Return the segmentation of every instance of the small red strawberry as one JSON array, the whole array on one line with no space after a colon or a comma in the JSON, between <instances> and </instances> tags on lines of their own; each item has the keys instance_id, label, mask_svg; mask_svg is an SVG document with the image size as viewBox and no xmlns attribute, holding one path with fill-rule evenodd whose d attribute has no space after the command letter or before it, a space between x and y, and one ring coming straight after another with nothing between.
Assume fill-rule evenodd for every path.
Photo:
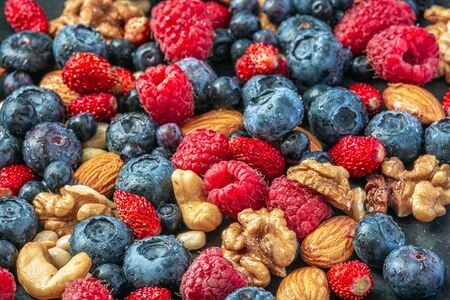
<instances>
[{"instance_id":1,"label":"small red strawberry","mask_svg":"<svg viewBox=\"0 0 450 300\"><path fill-rule=\"evenodd\" d=\"M229 142L229 149L237 160L244 162L261 173L267 180L271 180L280 176L284 173L285 165L285 160L280 151L264 141L256 139L243 137L234 137Z\"/></svg>"},{"instance_id":2,"label":"small red strawberry","mask_svg":"<svg viewBox=\"0 0 450 300\"><path fill-rule=\"evenodd\" d=\"M372 86L368 84L362 83L356 83L348 88L355 93L360 97L364 104L369 115L370 116L377 114L380 110L382 102L382 96L379 90Z\"/></svg>"},{"instance_id":3,"label":"small red strawberry","mask_svg":"<svg viewBox=\"0 0 450 300\"><path fill-rule=\"evenodd\" d=\"M122 88L121 94L125 95L134 87L135 83L135 78L132 73L128 70L124 68L117 67L113 67L113 69L116 75L117 79L121 84Z\"/></svg>"},{"instance_id":4,"label":"small red strawberry","mask_svg":"<svg viewBox=\"0 0 450 300\"><path fill-rule=\"evenodd\" d=\"M16 32L28 30L39 32L48 33L48 20L46 15L43 9L33 0L9 0L5 3L4 12L7 20L10 25Z\"/></svg>"},{"instance_id":5,"label":"small red strawberry","mask_svg":"<svg viewBox=\"0 0 450 300\"><path fill-rule=\"evenodd\" d=\"M362 177L374 171L380 167L386 156L386 151L384 145L376 138L369 136L346 136L339 140L329 151L329 153L332 159L336 164L345 168L352 177Z\"/></svg>"},{"instance_id":6,"label":"small red strawberry","mask_svg":"<svg viewBox=\"0 0 450 300\"><path fill-rule=\"evenodd\" d=\"M445 111L448 117L449 115L450 117L450 88L446 93L442 101L442 104Z\"/></svg>"},{"instance_id":7,"label":"small red strawberry","mask_svg":"<svg viewBox=\"0 0 450 300\"><path fill-rule=\"evenodd\" d=\"M287 66L284 58L279 53L278 49L271 45L259 43L254 43L249 46L243 56L236 61L236 72L239 79L243 81L247 81L252 77L257 75L280 74L287 76Z\"/></svg>"},{"instance_id":8,"label":"small red strawberry","mask_svg":"<svg viewBox=\"0 0 450 300\"><path fill-rule=\"evenodd\" d=\"M67 117L71 117L81 113L88 112L93 114L97 120L103 122L111 120L111 118L115 117L117 113L117 102L115 98L112 94L104 93L97 94L92 94L79 97L66 106Z\"/></svg>"},{"instance_id":9,"label":"small red strawberry","mask_svg":"<svg viewBox=\"0 0 450 300\"><path fill-rule=\"evenodd\" d=\"M131 42L137 47L149 41L151 32L150 31L150 23L148 17L135 17L128 20L124 27L124 38Z\"/></svg>"},{"instance_id":10,"label":"small red strawberry","mask_svg":"<svg viewBox=\"0 0 450 300\"><path fill-rule=\"evenodd\" d=\"M168 289L164 288L156 287L145 287L140 289L136 290L124 299L127 300L171 300L171 293Z\"/></svg>"},{"instance_id":11,"label":"small red strawberry","mask_svg":"<svg viewBox=\"0 0 450 300\"><path fill-rule=\"evenodd\" d=\"M374 281L368 266L362 262L355 260L334 265L328 272L327 275L331 289L340 299L347 300L360 300L365 298L372 290L374 285Z\"/></svg>"},{"instance_id":12,"label":"small red strawberry","mask_svg":"<svg viewBox=\"0 0 450 300\"><path fill-rule=\"evenodd\" d=\"M10 165L0 170L0 196L9 195L14 195L16 196L19 192L22 186L28 182L34 180L34 175L32 169L27 166L23 165Z\"/></svg>"},{"instance_id":13,"label":"small red strawberry","mask_svg":"<svg viewBox=\"0 0 450 300\"><path fill-rule=\"evenodd\" d=\"M7 270L8 269L0 268L0 300L13 300L15 297L16 289L16 285L14 279L14 275Z\"/></svg>"},{"instance_id":14,"label":"small red strawberry","mask_svg":"<svg viewBox=\"0 0 450 300\"><path fill-rule=\"evenodd\" d=\"M119 190L114 193L114 201L120 216L124 223L128 225L132 230L136 238L141 239L147 237L158 235L161 233L161 225L159 216L157 216L156 210L148 200L140 196Z\"/></svg>"}]
</instances>

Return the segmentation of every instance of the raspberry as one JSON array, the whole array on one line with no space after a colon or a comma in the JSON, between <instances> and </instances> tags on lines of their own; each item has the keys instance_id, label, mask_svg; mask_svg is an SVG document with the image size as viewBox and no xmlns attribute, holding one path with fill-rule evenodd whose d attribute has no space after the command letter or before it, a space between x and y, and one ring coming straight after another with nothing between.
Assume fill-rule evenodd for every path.
<instances>
[{"instance_id":1,"label":"raspberry","mask_svg":"<svg viewBox=\"0 0 450 300\"><path fill-rule=\"evenodd\" d=\"M6 18L8 22L15 32L23 31L28 30L39 32L48 33L48 20L46 15L43 9L33 0L8 0L5 4L4 11Z\"/></svg>"},{"instance_id":2,"label":"raspberry","mask_svg":"<svg viewBox=\"0 0 450 300\"><path fill-rule=\"evenodd\" d=\"M134 87L135 83L135 78L132 73L128 70L124 68L117 67L113 67L113 69L117 78L121 83L122 89L121 94L125 95Z\"/></svg>"},{"instance_id":3,"label":"raspberry","mask_svg":"<svg viewBox=\"0 0 450 300\"><path fill-rule=\"evenodd\" d=\"M336 143L329 151L329 153L332 159L336 164L345 168L352 177L362 177L374 171L380 167L386 156L386 151L384 145L377 139L371 136L345 136Z\"/></svg>"},{"instance_id":4,"label":"raspberry","mask_svg":"<svg viewBox=\"0 0 450 300\"><path fill-rule=\"evenodd\" d=\"M391 27L373 37L367 45L367 56L372 66L380 77L390 82L400 82L418 85L426 83L435 76L438 68L439 60L439 49L435 37L424 29L416 26L391 26Z\"/></svg>"},{"instance_id":5,"label":"raspberry","mask_svg":"<svg viewBox=\"0 0 450 300\"><path fill-rule=\"evenodd\" d=\"M69 59L64 67L62 75L63 81L71 90L81 94L84 94L121 91L122 89L114 71L108 61L102 57L92 53L86 53L78 52Z\"/></svg>"},{"instance_id":6,"label":"raspberry","mask_svg":"<svg viewBox=\"0 0 450 300\"><path fill-rule=\"evenodd\" d=\"M228 138L224 135L208 129L199 129L186 136L179 145L176 151L172 157L172 161L177 168L184 170L190 170L198 175L202 175L214 164L222 161L231 159L232 155L228 147Z\"/></svg>"},{"instance_id":7,"label":"raspberry","mask_svg":"<svg viewBox=\"0 0 450 300\"><path fill-rule=\"evenodd\" d=\"M174 64L169 66L161 65L154 67L149 67L144 74L140 76L136 82L136 87L139 94L140 101L147 112L155 121L161 125L168 123L176 123L180 125L188 118L192 117L194 113L194 102L193 89L188 77L181 68Z\"/></svg>"},{"instance_id":8,"label":"raspberry","mask_svg":"<svg viewBox=\"0 0 450 300\"><path fill-rule=\"evenodd\" d=\"M261 140L243 137L234 137L229 142L229 148L235 159L244 162L261 173L266 179L270 180L280 176L284 173L285 165L285 160L280 151L269 144Z\"/></svg>"},{"instance_id":9,"label":"raspberry","mask_svg":"<svg viewBox=\"0 0 450 300\"><path fill-rule=\"evenodd\" d=\"M180 289L183 299L188 300L208 300L213 299L222 300L234 291L242 287L247 286L247 280L242 274L235 270L231 262L224 258L223 254L220 248L216 247L211 247L201 252L194 260L182 278Z\"/></svg>"},{"instance_id":10,"label":"raspberry","mask_svg":"<svg viewBox=\"0 0 450 300\"><path fill-rule=\"evenodd\" d=\"M141 45L150 40L150 23L147 17L135 17L128 20L124 27L124 38L132 42L137 47Z\"/></svg>"},{"instance_id":11,"label":"raspberry","mask_svg":"<svg viewBox=\"0 0 450 300\"><path fill-rule=\"evenodd\" d=\"M217 2L212 1L210 2L205 3L206 7L206 10L211 20L211 21L213 28L228 28L229 23L231 18L231 15L229 11L225 6L220 4Z\"/></svg>"},{"instance_id":12,"label":"raspberry","mask_svg":"<svg viewBox=\"0 0 450 300\"><path fill-rule=\"evenodd\" d=\"M115 117L117 113L117 102L115 98L112 94L104 93L100 93L98 94L92 94L84 96L79 97L66 106L66 110L67 116L71 117L81 113L88 112L93 114L97 120L102 122L111 120L111 118Z\"/></svg>"},{"instance_id":13,"label":"raspberry","mask_svg":"<svg viewBox=\"0 0 450 300\"><path fill-rule=\"evenodd\" d=\"M116 191L114 194L114 201L122 221L131 228L136 238L141 239L147 237L158 235L161 233L161 224L159 216L157 216L156 211L150 202L146 198L123 191Z\"/></svg>"},{"instance_id":14,"label":"raspberry","mask_svg":"<svg viewBox=\"0 0 450 300\"><path fill-rule=\"evenodd\" d=\"M289 228L295 232L298 239L301 240L305 238L307 234L314 230L321 222L332 215L332 210L326 203L324 198L319 194L314 191L295 182L290 180L287 177L283 176L274 180L270 187L267 206L270 210L278 208L284 212L284 216L287 222Z\"/></svg>"},{"instance_id":15,"label":"raspberry","mask_svg":"<svg viewBox=\"0 0 450 300\"><path fill-rule=\"evenodd\" d=\"M182 0L168 0L160 3L153 8L152 13L151 29L154 35L155 39L158 43L167 60L175 62L188 57L193 57L203 61L208 57L213 45L214 34L213 27L204 3L199 0L192 0L188 1Z\"/></svg>"},{"instance_id":16,"label":"raspberry","mask_svg":"<svg viewBox=\"0 0 450 300\"><path fill-rule=\"evenodd\" d=\"M24 184L35 179L32 169L27 166L23 165L10 165L0 170L0 190L1 190L0 194L5 195L17 195Z\"/></svg>"},{"instance_id":17,"label":"raspberry","mask_svg":"<svg viewBox=\"0 0 450 300\"><path fill-rule=\"evenodd\" d=\"M62 300L113 300L113 298L106 287L97 279L93 278L82 278L71 282L66 288L62 296Z\"/></svg>"},{"instance_id":18,"label":"raspberry","mask_svg":"<svg viewBox=\"0 0 450 300\"><path fill-rule=\"evenodd\" d=\"M358 56L362 54L366 48L367 44L374 35L388 28L393 25L412 25L415 21L415 14L406 2L395 0L365 0L349 9L335 27L334 31L337 38L343 45L350 47L354 56Z\"/></svg>"},{"instance_id":19,"label":"raspberry","mask_svg":"<svg viewBox=\"0 0 450 300\"><path fill-rule=\"evenodd\" d=\"M204 180L204 188L209 202L215 204L225 214L231 217L236 218L239 212L247 208L251 208L257 210L265 206L269 190L268 187L260 175L253 169L243 162L232 160L230 161L223 161L214 165L205 173Z\"/></svg>"},{"instance_id":20,"label":"raspberry","mask_svg":"<svg viewBox=\"0 0 450 300\"><path fill-rule=\"evenodd\" d=\"M348 88L355 93L360 97L364 104L369 115L370 116L377 114L380 110L382 102L382 96L379 90L372 86L368 84L362 83L356 83Z\"/></svg>"},{"instance_id":21,"label":"raspberry","mask_svg":"<svg viewBox=\"0 0 450 300\"><path fill-rule=\"evenodd\" d=\"M450 88L446 93L442 101L442 104L445 111L448 117L449 115L450 117Z\"/></svg>"},{"instance_id":22,"label":"raspberry","mask_svg":"<svg viewBox=\"0 0 450 300\"><path fill-rule=\"evenodd\" d=\"M7 269L1 268L0 269L0 300L13 300L15 297L16 289L16 285L14 280L14 276Z\"/></svg>"},{"instance_id":23,"label":"raspberry","mask_svg":"<svg viewBox=\"0 0 450 300\"><path fill-rule=\"evenodd\" d=\"M271 45L259 43L254 43L249 46L243 56L236 61L236 72L237 76L240 80L247 81L252 77L257 75L280 74L287 76L287 66L284 58L279 53L278 49Z\"/></svg>"},{"instance_id":24,"label":"raspberry","mask_svg":"<svg viewBox=\"0 0 450 300\"><path fill-rule=\"evenodd\" d=\"M171 300L171 293L168 289L164 288L154 287L145 287L132 292L127 298L126 296L125 300L144 300L142 299L149 300Z\"/></svg>"}]
</instances>

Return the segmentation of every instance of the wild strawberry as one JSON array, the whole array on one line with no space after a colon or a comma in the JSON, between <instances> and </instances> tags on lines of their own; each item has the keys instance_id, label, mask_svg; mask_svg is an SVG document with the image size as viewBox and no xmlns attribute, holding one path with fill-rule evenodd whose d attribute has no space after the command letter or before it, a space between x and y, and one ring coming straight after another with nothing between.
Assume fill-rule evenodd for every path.
<instances>
[{"instance_id":1,"label":"wild strawberry","mask_svg":"<svg viewBox=\"0 0 450 300\"><path fill-rule=\"evenodd\" d=\"M98 94L93 94L82 96L72 101L66 108L67 116L71 117L80 113L87 112L91 113L95 116L97 120L102 122L111 120L111 118L115 117L117 113L117 102L115 98L112 94L104 93L100 93Z\"/></svg>"},{"instance_id":2,"label":"wild strawberry","mask_svg":"<svg viewBox=\"0 0 450 300\"><path fill-rule=\"evenodd\" d=\"M0 170L0 196L9 195L17 195L24 184L35 179L32 169L27 166L23 165L10 165Z\"/></svg>"},{"instance_id":3,"label":"wild strawberry","mask_svg":"<svg viewBox=\"0 0 450 300\"><path fill-rule=\"evenodd\" d=\"M124 38L132 42L137 47L150 40L150 23L147 17L135 17L128 20L124 27Z\"/></svg>"},{"instance_id":4,"label":"wild strawberry","mask_svg":"<svg viewBox=\"0 0 450 300\"><path fill-rule=\"evenodd\" d=\"M10 25L16 32L28 30L47 33L48 31L48 20L46 15L43 9L33 0L9 0L5 3L4 12L7 20Z\"/></svg>"},{"instance_id":5,"label":"wild strawberry","mask_svg":"<svg viewBox=\"0 0 450 300\"><path fill-rule=\"evenodd\" d=\"M156 287L146 287L136 290L124 299L127 300L144 300L142 299L151 300L171 300L171 293L168 289L164 288Z\"/></svg>"},{"instance_id":6,"label":"wild strawberry","mask_svg":"<svg viewBox=\"0 0 450 300\"><path fill-rule=\"evenodd\" d=\"M118 81L121 83L122 89L120 93L125 96L135 85L135 78L132 73L128 70L124 68L117 67L113 67L113 69L116 75Z\"/></svg>"},{"instance_id":7,"label":"wild strawberry","mask_svg":"<svg viewBox=\"0 0 450 300\"><path fill-rule=\"evenodd\" d=\"M450 117L450 88L446 93L442 101L442 104L445 111L448 117L449 115Z\"/></svg>"},{"instance_id":8,"label":"wild strawberry","mask_svg":"<svg viewBox=\"0 0 450 300\"><path fill-rule=\"evenodd\" d=\"M368 84L362 83L356 83L348 88L355 93L360 97L364 104L369 115L372 116L378 113L380 109L382 102L382 96L379 90L372 86Z\"/></svg>"}]
</instances>

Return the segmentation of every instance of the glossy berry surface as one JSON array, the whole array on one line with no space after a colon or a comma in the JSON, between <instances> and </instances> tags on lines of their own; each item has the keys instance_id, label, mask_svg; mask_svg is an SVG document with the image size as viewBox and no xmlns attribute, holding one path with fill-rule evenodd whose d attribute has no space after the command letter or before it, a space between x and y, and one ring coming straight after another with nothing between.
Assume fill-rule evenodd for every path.
<instances>
[{"instance_id":1,"label":"glossy berry surface","mask_svg":"<svg viewBox=\"0 0 450 300\"><path fill-rule=\"evenodd\" d=\"M30 181L23 185L19 192L18 197L22 198L26 200L30 203L32 203L36 195L42 192L46 192L47 188L43 182L39 181Z\"/></svg>"},{"instance_id":2,"label":"glossy berry surface","mask_svg":"<svg viewBox=\"0 0 450 300\"><path fill-rule=\"evenodd\" d=\"M321 163L329 163L334 164L334 163L328 152L318 151L311 151L313 152L308 152L303 155L300 161L300 162L306 160L315 160Z\"/></svg>"},{"instance_id":3,"label":"glossy berry surface","mask_svg":"<svg viewBox=\"0 0 450 300\"><path fill-rule=\"evenodd\" d=\"M242 90L242 97L244 106L247 106L251 104L255 104L261 96L265 94L266 90L273 89L282 88L286 88L296 92L296 88L293 82L284 76L277 74L272 74L270 75L257 75L253 77L244 84Z\"/></svg>"},{"instance_id":4,"label":"glossy berry surface","mask_svg":"<svg viewBox=\"0 0 450 300\"><path fill-rule=\"evenodd\" d=\"M240 11L248 11L252 12L256 14L258 10L259 7L258 0L231 0L230 3L229 9L232 14L234 14Z\"/></svg>"},{"instance_id":5,"label":"glossy berry surface","mask_svg":"<svg viewBox=\"0 0 450 300\"><path fill-rule=\"evenodd\" d=\"M208 95L213 103L214 108L231 109L239 103L241 99L241 84L239 80L235 77L221 76L209 85Z\"/></svg>"},{"instance_id":6,"label":"glossy berry surface","mask_svg":"<svg viewBox=\"0 0 450 300\"><path fill-rule=\"evenodd\" d=\"M48 165L44 172L43 177L44 182L46 187L51 191L58 194L59 189L67 185L71 185L74 179L73 176L73 171L71 167L67 163L60 161L55 161Z\"/></svg>"},{"instance_id":7,"label":"glossy berry surface","mask_svg":"<svg viewBox=\"0 0 450 300\"><path fill-rule=\"evenodd\" d=\"M132 55L132 59L133 65L136 70L145 71L148 67L152 66L156 66L164 62L164 56L159 47L155 42L149 42L141 45L134 51Z\"/></svg>"},{"instance_id":8,"label":"glossy berry surface","mask_svg":"<svg viewBox=\"0 0 450 300\"><path fill-rule=\"evenodd\" d=\"M213 62L225 61L230 58L231 54L231 48L235 40L234 38L226 28L216 28L214 30L215 36L213 41L213 45L209 59ZM208 2L211 3L216 3L214 2Z\"/></svg>"},{"instance_id":9,"label":"glossy berry surface","mask_svg":"<svg viewBox=\"0 0 450 300\"><path fill-rule=\"evenodd\" d=\"M167 148L168 149L173 152L175 152L179 144L182 140L183 138L183 134L180 128L177 124L173 123L167 123L157 128L156 132L156 136L157 144L161 147Z\"/></svg>"},{"instance_id":10,"label":"glossy berry surface","mask_svg":"<svg viewBox=\"0 0 450 300\"><path fill-rule=\"evenodd\" d=\"M86 141L90 139L94 136L97 131L97 123L96 119L94 115L90 113L81 113L70 118L67 122L67 128L72 130L76 135L78 139L82 142Z\"/></svg>"},{"instance_id":11,"label":"glossy berry surface","mask_svg":"<svg viewBox=\"0 0 450 300\"><path fill-rule=\"evenodd\" d=\"M5 167L19 162L21 154L21 140L16 137L9 132L6 127L2 126L0 121L0 169Z\"/></svg>"},{"instance_id":12,"label":"glossy berry surface","mask_svg":"<svg viewBox=\"0 0 450 300\"><path fill-rule=\"evenodd\" d=\"M263 288L257 287L245 287L238 289L233 292L226 297L225 300L241 300L245 299L262 300L274 300L275 298L271 293L267 291Z\"/></svg>"},{"instance_id":13,"label":"glossy berry surface","mask_svg":"<svg viewBox=\"0 0 450 300\"><path fill-rule=\"evenodd\" d=\"M130 143L125 144L121 150L120 155L121 160L126 163L127 162L131 159L139 157L145 154L146 153L144 149L142 149L142 147L135 143L132 142Z\"/></svg>"},{"instance_id":14,"label":"glossy berry surface","mask_svg":"<svg viewBox=\"0 0 450 300\"><path fill-rule=\"evenodd\" d=\"M310 151L310 142L308 137L303 132L295 131L290 131L283 137L282 142L280 148L281 152L285 158L295 161L299 161L303 155Z\"/></svg>"},{"instance_id":15,"label":"glossy berry surface","mask_svg":"<svg viewBox=\"0 0 450 300\"><path fill-rule=\"evenodd\" d=\"M16 267L16 262L18 254L18 251L14 245L10 242L6 240L0 240L0 268L2 268L7 269L11 271L15 269Z\"/></svg>"},{"instance_id":16,"label":"glossy berry surface","mask_svg":"<svg viewBox=\"0 0 450 300\"><path fill-rule=\"evenodd\" d=\"M92 276L97 279L105 286L106 286L113 297L118 297L122 295L126 291L128 287L128 283L126 279L125 275L121 267L118 265L110 263L106 263L99 266L93 271Z\"/></svg>"},{"instance_id":17,"label":"glossy berry surface","mask_svg":"<svg viewBox=\"0 0 450 300\"><path fill-rule=\"evenodd\" d=\"M364 56L359 56L354 58L351 65L351 71L353 75L357 78L361 78L363 80L368 80L374 77L375 73L367 57L368 56L362 55Z\"/></svg>"},{"instance_id":18,"label":"glossy berry surface","mask_svg":"<svg viewBox=\"0 0 450 300\"><path fill-rule=\"evenodd\" d=\"M160 217L162 229L164 234L172 234L176 233L179 229L181 222L181 213L178 205L171 203L168 204L164 203L157 208L156 214Z\"/></svg>"},{"instance_id":19,"label":"glossy berry surface","mask_svg":"<svg viewBox=\"0 0 450 300\"><path fill-rule=\"evenodd\" d=\"M252 43L253 42L249 39L245 38L240 38L242 39L236 39L232 45L230 50L231 58L232 62L235 62L241 57L245 54L246 50Z\"/></svg>"},{"instance_id":20,"label":"glossy berry surface","mask_svg":"<svg viewBox=\"0 0 450 300\"><path fill-rule=\"evenodd\" d=\"M229 29L233 37L237 39L244 38L251 39L254 33L260 30L261 26L260 22L257 16L248 11L240 11L232 15L232 17L229 25Z\"/></svg>"},{"instance_id":21,"label":"glossy berry surface","mask_svg":"<svg viewBox=\"0 0 450 300\"><path fill-rule=\"evenodd\" d=\"M8 95L22 86L30 85L33 84L32 78L28 74L21 71L14 71L6 75L6 76L3 83L3 89L6 95Z\"/></svg>"},{"instance_id":22,"label":"glossy berry surface","mask_svg":"<svg viewBox=\"0 0 450 300\"><path fill-rule=\"evenodd\" d=\"M425 131L425 149L428 154L435 155L440 162L446 163L450 163L450 151L447 147L443 147L443 145L448 145L450 142L450 117L448 117L435 122L430 125Z\"/></svg>"},{"instance_id":23,"label":"glossy berry surface","mask_svg":"<svg viewBox=\"0 0 450 300\"><path fill-rule=\"evenodd\" d=\"M109 60L113 65L129 69L133 66L133 53L135 52L136 48L134 44L128 40L123 38L118 38L113 40L107 45L106 49L108 54Z\"/></svg>"},{"instance_id":24,"label":"glossy berry surface","mask_svg":"<svg viewBox=\"0 0 450 300\"><path fill-rule=\"evenodd\" d=\"M260 43L267 44L271 45L275 47L278 47L278 39L274 31L273 31L269 29L263 29L258 31L253 34L253 42L256 43Z\"/></svg>"},{"instance_id":25,"label":"glossy berry surface","mask_svg":"<svg viewBox=\"0 0 450 300\"><path fill-rule=\"evenodd\" d=\"M122 113L131 112L144 112L144 110L140 102L139 95L135 87L134 87L130 89L130 91L125 95L120 96L117 98L118 110L118 111Z\"/></svg>"},{"instance_id":26,"label":"glossy berry surface","mask_svg":"<svg viewBox=\"0 0 450 300\"><path fill-rule=\"evenodd\" d=\"M287 19L288 16L294 12L292 1L288 0L265 0L262 8L263 12L267 15L270 22L277 24L286 19Z\"/></svg>"},{"instance_id":27,"label":"glossy berry surface","mask_svg":"<svg viewBox=\"0 0 450 300\"><path fill-rule=\"evenodd\" d=\"M307 110L308 112L314 100L327 90L333 88L326 84L321 83L312 86L306 90L305 91L302 96L303 101L306 112Z\"/></svg>"}]
</instances>

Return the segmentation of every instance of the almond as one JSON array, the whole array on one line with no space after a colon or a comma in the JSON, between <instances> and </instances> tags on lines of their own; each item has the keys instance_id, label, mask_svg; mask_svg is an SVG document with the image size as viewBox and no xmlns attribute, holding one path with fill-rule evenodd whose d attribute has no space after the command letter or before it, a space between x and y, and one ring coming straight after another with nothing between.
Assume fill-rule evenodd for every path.
<instances>
[{"instance_id":1,"label":"almond","mask_svg":"<svg viewBox=\"0 0 450 300\"><path fill-rule=\"evenodd\" d=\"M330 297L330 292L327 279L325 272L315 267L303 267L291 273L285 278L281 282L277 291L276 298L278 300L328 300Z\"/></svg>"},{"instance_id":2,"label":"almond","mask_svg":"<svg viewBox=\"0 0 450 300\"><path fill-rule=\"evenodd\" d=\"M65 85L62 79L62 70L56 70L51 72L50 72L45 75L40 82L39 86L42 88L50 89L59 95L64 104L67 105L74 100L79 97L79 94L73 91L71 91L67 85Z\"/></svg>"},{"instance_id":3,"label":"almond","mask_svg":"<svg viewBox=\"0 0 450 300\"><path fill-rule=\"evenodd\" d=\"M407 112L417 117L420 122L424 124L430 124L443 118L445 118L445 113L438 99L428 91L418 86L407 84L391 84L383 91L383 99L386 106L389 110L397 110Z\"/></svg>"},{"instance_id":4,"label":"almond","mask_svg":"<svg viewBox=\"0 0 450 300\"><path fill-rule=\"evenodd\" d=\"M108 197L112 195L114 191L116 179L123 164L123 163L118 154L109 152L95 156L82 164L76 171L74 175L75 180L75 184L85 185Z\"/></svg>"},{"instance_id":5,"label":"almond","mask_svg":"<svg viewBox=\"0 0 450 300\"><path fill-rule=\"evenodd\" d=\"M352 218L347 216L337 216L329 219L324 222L312 232L306 236L301 245L301 254L303 261L310 265L316 266L322 268L329 268L335 264L347 261L352 256L354 249L352 243L356 225L356 221Z\"/></svg>"},{"instance_id":6,"label":"almond","mask_svg":"<svg viewBox=\"0 0 450 300\"><path fill-rule=\"evenodd\" d=\"M183 124L181 128L184 135L186 135L198 129L210 129L222 134L227 135L231 134L235 131L240 130L244 128L243 121L243 117L241 113L237 111L233 110L214 110L198 116L193 117Z\"/></svg>"}]
</instances>

